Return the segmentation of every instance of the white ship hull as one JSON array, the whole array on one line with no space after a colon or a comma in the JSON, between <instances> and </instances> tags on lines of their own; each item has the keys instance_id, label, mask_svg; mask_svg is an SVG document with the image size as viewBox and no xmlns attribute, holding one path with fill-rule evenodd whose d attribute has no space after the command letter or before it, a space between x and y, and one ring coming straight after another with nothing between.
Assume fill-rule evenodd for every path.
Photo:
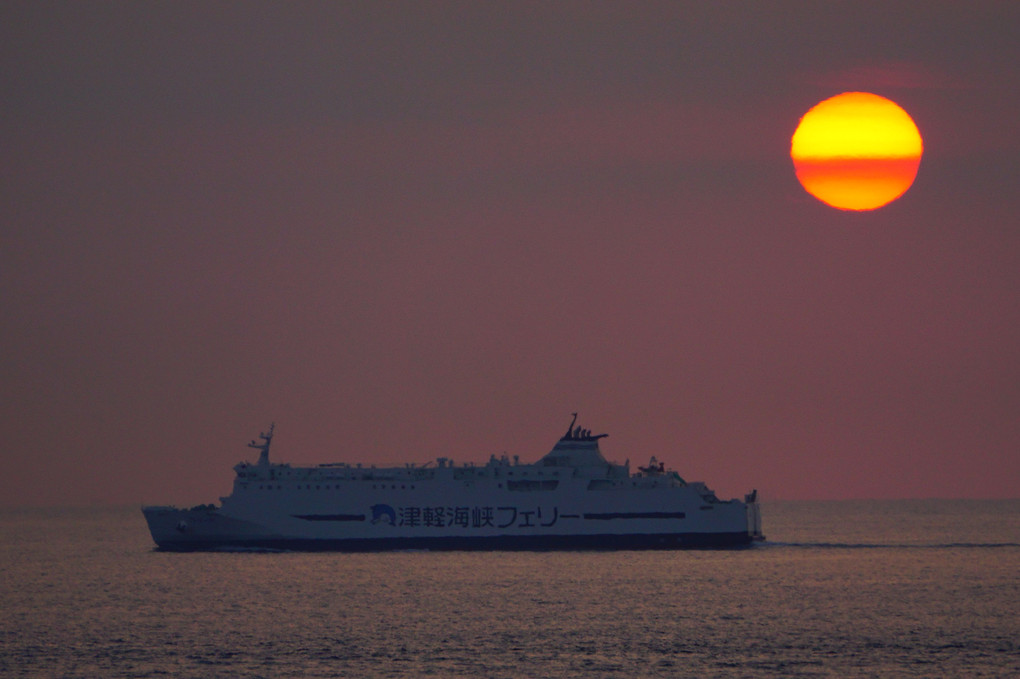
<instances>
[{"instance_id":1,"label":"white ship hull","mask_svg":"<svg viewBox=\"0 0 1020 679\"><path fill-rule=\"evenodd\" d=\"M267 462L270 435L264 435L265 445L251 444L264 452L258 464L238 464L233 493L218 507L208 505L190 509L157 506L142 508L154 540L162 550L249 548L361 551L403 549L664 549L746 545L761 537L758 507L753 494L742 500L719 501L702 483L686 483L675 473L651 466L632 476L628 465L608 464L598 450L597 439L579 430L567 435L537 464L519 464L493 458L486 466L453 466L440 459L438 467L374 469L345 465L298 467Z\"/></svg>"}]
</instances>

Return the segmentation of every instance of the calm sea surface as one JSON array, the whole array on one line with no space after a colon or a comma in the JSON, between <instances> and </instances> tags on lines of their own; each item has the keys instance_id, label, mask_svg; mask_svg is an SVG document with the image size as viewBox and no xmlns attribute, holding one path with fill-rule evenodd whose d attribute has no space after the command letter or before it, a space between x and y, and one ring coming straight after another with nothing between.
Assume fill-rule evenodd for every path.
<instances>
[{"instance_id":1,"label":"calm sea surface","mask_svg":"<svg viewBox=\"0 0 1020 679\"><path fill-rule=\"evenodd\" d=\"M475 677L1020 677L1020 500L997 501L792 502L763 505L767 544L740 551L651 552L302 554L298 553L156 553L139 509L3 511L0 515L0 676L107 677L387 677L400 676Z\"/></svg>"}]
</instances>

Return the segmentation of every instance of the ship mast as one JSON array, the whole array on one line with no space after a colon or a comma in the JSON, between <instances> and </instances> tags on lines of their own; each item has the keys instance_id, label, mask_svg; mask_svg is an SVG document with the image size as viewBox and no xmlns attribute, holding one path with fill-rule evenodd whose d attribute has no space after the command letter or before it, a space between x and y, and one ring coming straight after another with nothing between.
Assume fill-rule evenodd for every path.
<instances>
[{"instance_id":1,"label":"ship mast","mask_svg":"<svg viewBox=\"0 0 1020 679\"><path fill-rule=\"evenodd\" d=\"M566 433L561 439L561 441L596 441L602 438L608 437L608 434L604 434L592 435L591 430L584 429L580 426L575 427L578 415L579 414L575 412Z\"/></svg>"},{"instance_id":2,"label":"ship mast","mask_svg":"<svg viewBox=\"0 0 1020 679\"><path fill-rule=\"evenodd\" d=\"M261 444L253 440L248 444L248 447L256 449L260 451L258 462L259 465L267 465L269 462L269 451L273 434L275 423L271 423L269 430L259 434L259 438L263 440Z\"/></svg>"}]
</instances>

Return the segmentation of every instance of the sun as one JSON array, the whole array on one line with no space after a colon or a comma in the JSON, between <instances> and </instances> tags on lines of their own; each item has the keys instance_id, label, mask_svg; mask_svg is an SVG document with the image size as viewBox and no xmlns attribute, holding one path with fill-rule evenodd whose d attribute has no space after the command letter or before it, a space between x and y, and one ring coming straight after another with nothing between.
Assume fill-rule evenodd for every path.
<instances>
[{"instance_id":1,"label":"sun","mask_svg":"<svg viewBox=\"0 0 1020 679\"><path fill-rule=\"evenodd\" d=\"M900 106L886 98L866 92L847 92L822 101L803 116L792 138L791 155L798 179L807 192L830 206L845 210L872 210L887 204L903 195L911 186L916 176L923 151L922 138L913 120Z\"/></svg>"}]
</instances>

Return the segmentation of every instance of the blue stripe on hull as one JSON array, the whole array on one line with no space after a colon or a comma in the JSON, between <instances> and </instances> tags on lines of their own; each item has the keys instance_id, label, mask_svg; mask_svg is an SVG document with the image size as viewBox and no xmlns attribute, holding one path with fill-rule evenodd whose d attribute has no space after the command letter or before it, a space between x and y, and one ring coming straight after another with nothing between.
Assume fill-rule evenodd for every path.
<instances>
[{"instance_id":1,"label":"blue stripe on hull","mask_svg":"<svg viewBox=\"0 0 1020 679\"><path fill-rule=\"evenodd\" d=\"M751 544L753 538L745 532L735 533L707 533L627 534L528 536L419 537L366 539L222 539L163 541L158 548L167 551L196 551L226 549L266 549L273 550L362 552L403 550L474 551L524 550L539 551L562 550L664 550L745 547Z\"/></svg>"}]
</instances>

